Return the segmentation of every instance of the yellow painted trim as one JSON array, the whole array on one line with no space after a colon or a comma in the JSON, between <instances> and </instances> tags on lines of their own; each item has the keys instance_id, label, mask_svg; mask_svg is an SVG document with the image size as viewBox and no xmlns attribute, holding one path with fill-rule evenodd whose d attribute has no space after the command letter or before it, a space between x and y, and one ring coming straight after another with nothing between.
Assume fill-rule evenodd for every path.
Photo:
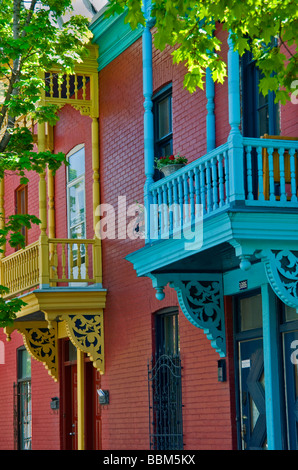
<instances>
[{"instance_id":1,"label":"yellow painted trim","mask_svg":"<svg viewBox=\"0 0 298 470\"><path fill-rule=\"evenodd\" d=\"M11 333L16 329L23 337L24 344L30 355L35 359L43 363L48 372L53 377L54 381L58 381L58 346L57 325L56 321L50 329L48 329L48 322L15 322L12 327L6 327L5 331L7 335L7 339L9 342Z\"/></svg>"}]
</instances>

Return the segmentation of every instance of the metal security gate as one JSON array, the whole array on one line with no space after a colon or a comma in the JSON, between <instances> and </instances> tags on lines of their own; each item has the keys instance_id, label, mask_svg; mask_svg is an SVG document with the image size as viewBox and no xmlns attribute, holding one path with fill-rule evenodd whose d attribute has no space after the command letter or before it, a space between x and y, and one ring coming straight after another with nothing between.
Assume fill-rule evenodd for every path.
<instances>
[{"instance_id":1,"label":"metal security gate","mask_svg":"<svg viewBox=\"0 0 298 470\"><path fill-rule=\"evenodd\" d=\"M149 421L150 449L157 450L183 450L182 404L181 377L181 363L179 355L168 355L164 354L151 359L148 363L148 383L149 405Z\"/></svg>"},{"instance_id":2,"label":"metal security gate","mask_svg":"<svg viewBox=\"0 0 298 470\"><path fill-rule=\"evenodd\" d=\"M25 380L14 384L14 446L15 450L31 450L32 423L31 402L31 381Z\"/></svg>"}]
</instances>

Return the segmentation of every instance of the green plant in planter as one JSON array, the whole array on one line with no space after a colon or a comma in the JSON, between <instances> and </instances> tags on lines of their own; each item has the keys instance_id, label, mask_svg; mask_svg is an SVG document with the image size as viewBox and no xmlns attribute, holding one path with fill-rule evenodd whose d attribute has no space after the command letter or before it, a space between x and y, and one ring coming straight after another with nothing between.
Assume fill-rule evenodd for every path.
<instances>
[{"instance_id":1,"label":"green plant in planter","mask_svg":"<svg viewBox=\"0 0 298 470\"><path fill-rule=\"evenodd\" d=\"M172 165L183 165L187 164L187 158L178 154L177 155L163 156L157 159L155 159L157 168L160 170L162 170L165 166Z\"/></svg>"}]
</instances>

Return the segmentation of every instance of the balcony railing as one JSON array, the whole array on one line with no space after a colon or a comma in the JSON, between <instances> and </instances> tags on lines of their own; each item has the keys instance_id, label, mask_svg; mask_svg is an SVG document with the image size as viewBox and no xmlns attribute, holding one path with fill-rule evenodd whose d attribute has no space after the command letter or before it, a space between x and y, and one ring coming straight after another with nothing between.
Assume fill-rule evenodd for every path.
<instances>
[{"instance_id":1,"label":"balcony railing","mask_svg":"<svg viewBox=\"0 0 298 470\"><path fill-rule=\"evenodd\" d=\"M100 282L98 260L100 260L99 243L97 239L88 240L64 239L48 239L45 246L38 241L2 259L0 263L1 284L9 288L9 293L4 297L8 298L34 289L39 286L44 285L46 280L50 287L60 287L80 285L83 286L91 285ZM42 249L46 256L42 257Z\"/></svg>"},{"instance_id":2,"label":"balcony railing","mask_svg":"<svg viewBox=\"0 0 298 470\"><path fill-rule=\"evenodd\" d=\"M238 153L233 152L227 143L213 150L204 156L192 162L173 174L154 183L150 187L150 208L147 215L150 231L150 237L147 242L174 236L176 232L181 233L187 227L207 216L214 215L232 206L235 201L241 201L244 206L265 206L298 208L297 199L298 177L298 141L290 138L277 138L242 138L243 146L237 148Z\"/></svg>"}]
</instances>

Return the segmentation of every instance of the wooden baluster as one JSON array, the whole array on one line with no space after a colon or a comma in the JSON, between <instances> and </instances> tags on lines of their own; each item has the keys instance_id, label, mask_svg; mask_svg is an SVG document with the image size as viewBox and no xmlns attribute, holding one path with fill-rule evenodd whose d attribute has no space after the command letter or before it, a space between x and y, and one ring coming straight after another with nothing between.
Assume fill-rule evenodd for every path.
<instances>
[{"instance_id":1,"label":"wooden baluster","mask_svg":"<svg viewBox=\"0 0 298 470\"><path fill-rule=\"evenodd\" d=\"M211 172L212 178L213 198L213 210L217 209L218 207L218 184L217 165L217 158L215 157L213 157L211 161Z\"/></svg>"},{"instance_id":2,"label":"wooden baluster","mask_svg":"<svg viewBox=\"0 0 298 470\"><path fill-rule=\"evenodd\" d=\"M258 180L259 192L258 199L259 201L263 201L265 200L264 193L263 174L263 162L262 147L257 147L257 151L258 171Z\"/></svg>"},{"instance_id":3,"label":"wooden baluster","mask_svg":"<svg viewBox=\"0 0 298 470\"><path fill-rule=\"evenodd\" d=\"M50 83L50 96L52 99L53 95L53 75L55 74L51 73L50 73L49 77Z\"/></svg>"},{"instance_id":4,"label":"wooden baluster","mask_svg":"<svg viewBox=\"0 0 298 470\"><path fill-rule=\"evenodd\" d=\"M206 170L207 192L207 211L208 213L211 212L212 207L212 203L211 186L211 182L210 167L210 163L208 160L205 164Z\"/></svg>"},{"instance_id":5,"label":"wooden baluster","mask_svg":"<svg viewBox=\"0 0 298 470\"><path fill-rule=\"evenodd\" d=\"M224 185L223 166L223 154L219 154L217 157L218 172L219 180L219 207L222 207L224 204Z\"/></svg>"},{"instance_id":6,"label":"wooden baluster","mask_svg":"<svg viewBox=\"0 0 298 470\"><path fill-rule=\"evenodd\" d=\"M269 178L269 200L271 201L275 201L276 197L275 197L274 178L274 172L273 153L274 149L271 147L267 149L268 154L268 158Z\"/></svg>"},{"instance_id":7,"label":"wooden baluster","mask_svg":"<svg viewBox=\"0 0 298 470\"><path fill-rule=\"evenodd\" d=\"M186 173L184 173L182 177L183 179L183 190L184 210L184 215L183 220L184 218L183 226L184 228L184 225L188 225L190 221L189 208L189 197L188 178L188 174Z\"/></svg>"},{"instance_id":8,"label":"wooden baluster","mask_svg":"<svg viewBox=\"0 0 298 470\"><path fill-rule=\"evenodd\" d=\"M86 100L86 77L84 74L82 77L82 99L85 100Z\"/></svg>"},{"instance_id":9,"label":"wooden baluster","mask_svg":"<svg viewBox=\"0 0 298 470\"><path fill-rule=\"evenodd\" d=\"M290 164L291 184L291 201L293 202L297 202L297 191L298 181L296 181L296 177L295 158L295 150L294 148L290 148L289 150L290 158Z\"/></svg>"},{"instance_id":10,"label":"wooden baluster","mask_svg":"<svg viewBox=\"0 0 298 470\"><path fill-rule=\"evenodd\" d=\"M77 75L75 72L74 81L74 88L75 98L77 101L78 97L78 82Z\"/></svg>"},{"instance_id":11,"label":"wooden baluster","mask_svg":"<svg viewBox=\"0 0 298 470\"><path fill-rule=\"evenodd\" d=\"M163 202L162 200L163 218L164 224L163 235L164 237L168 238L169 228L168 209L167 186L165 183L162 187L162 192Z\"/></svg>"},{"instance_id":12,"label":"wooden baluster","mask_svg":"<svg viewBox=\"0 0 298 470\"><path fill-rule=\"evenodd\" d=\"M158 211L158 197L157 192L155 189L153 192L153 214L151 212L150 217L150 223L152 223L152 219L153 221L153 225L154 226L150 227L150 232L152 228L153 230L153 234L150 233L150 239L152 235L153 240L158 239L159 225L158 220L159 222ZM152 218L152 214L153 215L153 219ZM151 207L150 210L152 210Z\"/></svg>"},{"instance_id":13,"label":"wooden baluster","mask_svg":"<svg viewBox=\"0 0 298 470\"><path fill-rule=\"evenodd\" d=\"M280 148L279 150L278 148L279 158L280 180L280 201L282 202L286 202L287 198L286 194L285 181L285 167L284 162L285 156L284 154L285 150L284 148Z\"/></svg>"},{"instance_id":14,"label":"wooden baluster","mask_svg":"<svg viewBox=\"0 0 298 470\"><path fill-rule=\"evenodd\" d=\"M247 146L245 147L246 155L247 175L247 192L248 190L247 199L249 200L253 200L253 193L252 174L252 159L251 154L252 148L251 146Z\"/></svg>"},{"instance_id":15,"label":"wooden baluster","mask_svg":"<svg viewBox=\"0 0 298 470\"><path fill-rule=\"evenodd\" d=\"M69 279L72 280L74 279L73 272L74 265L73 258L73 243L72 241L69 245L69 264L70 272Z\"/></svg>"},{"instance_id":16,"label":"wooden baluster","mask_svg":"<svg viewBox=\"0 0 298 470\"><path fill-rule=\"evenodd\" d=\"M78 247L77 250L77 254L78 254L77 258L78 274L78 279L81 280L81 245L79 244L76 246Z\"/></svg>"},{"instance_id":17,"label":"wooden baluster","mask_svg":"<svg viewBox=\"0 0 298 470\"><path fill-rule=\"evenodd\" d=\"M200 165L199 167L200 177L200 189L201 193L200 197L201 203L203 206L203 214L206 214L206 200L205 193L206 189L205 184L205 172L204 165Z\"/></svg>"},{"instance_id":18,"label":"wooden baluster","mask_svg":"<svg viewBox=\"0 0 298 470\"><path fill-rule=\"evenodd\" d=\"M66 98L69 99L70 97L70 77L68 73L66 76Z\"/></svg>"},{"instance_id":19,"label":"wooden baluster","mask_svg":"<svg viewBox=\"0 0 298 470\"><path fill-rule=\"evenodd\" d=\"M85 249L85 267L86 271L85 278L88 282L89 278L89 258L88 249L88 245L87 243L83 245Z\"/></svg>"},{"instance_id":20,"label":"wooden baluster","mask_svg":"<svg viewBox=\"0 0 298 470\"><path fill-rule=\"evenodd\" d=\"M173 202L174 206L173 223L173 230L177 230L179 227L180 222L179 209L178 189L178 182L177 178L175 178L172 183L173 187Z\"/></svg>"},{"instance_id":21,"label":"wooden baluster","mask_svg":"<svg viewBox=\"0 0 298 470\"><path fill-rule=\"evenodd\" d=\"M183 227L183 181L182 176L179 176L178 179L178 196L180 212L180 234L181 234Z\"/></svg>"},{"instance_id":22,"label":"wooden baluster","mask_svg":"<svg viewBox=\"0 0 298 470\"><path fill-rule=\"evenodd\" d=\"M173 200L172 187L172 183L170 180L167 184L168 196L168 227L169 233L172 233L173 231Z\"/></svg>"},{"instance_id":23,"label":"wooden baluster","mask_svg":"<svg viewBox=\"0 0 298 470\"><path fill-rule=\"evenodd\" d=\"M62 255L61 253L62 259L62 274L61 279L64 280L66 279L66 264L65 247L65 242L63 242L61 243Z\"/></svg>"},{"instance_id":24,"label":"wooden baluster","mask_svg":"<svg viewBox=\"0 0 298 470\"><path fill-rule=\"evenodd\" d=\"M62 96L62 84L59 78L60 78L58 75L58 95L60 100Z\"/></svg>"},{"instance_id":25,"label":"wooden baluster","mask_svg":"<svg viewBox=\"0 0 298 470\"><path fill-rule=\"evenodd\" d=\"M162 202L162 198L161 187L159 187L158 190L158 202L159 220L159 233L161 237L163 233L163 226L164 224L163 219Z\"/></svg>"},{"instance_id":26,"label":"wooden baluster","mask_svg":"<svg viewBox=\"0 0 298 470\"><path fill-rule=\"evenodd\" d=\"M191 223L194 223L195 217L195 206L194 187L194 174L193 170L191 170L188 172L189 178L189 189L190 207L190 217Z\"/></svg>"},{"instance_id":27,"label":"wooden baluster","mask_svg":"<svg viewBox=\"0 0 298 470\"><path fill-rule=\"evenodd\" d=\"M224 154L224 159L225 177L225 184L226 198L225 203L228 203L229 201L230 192L229 191L229 170L228 151L225 151Z\"/></svg>"}]
</instances>

